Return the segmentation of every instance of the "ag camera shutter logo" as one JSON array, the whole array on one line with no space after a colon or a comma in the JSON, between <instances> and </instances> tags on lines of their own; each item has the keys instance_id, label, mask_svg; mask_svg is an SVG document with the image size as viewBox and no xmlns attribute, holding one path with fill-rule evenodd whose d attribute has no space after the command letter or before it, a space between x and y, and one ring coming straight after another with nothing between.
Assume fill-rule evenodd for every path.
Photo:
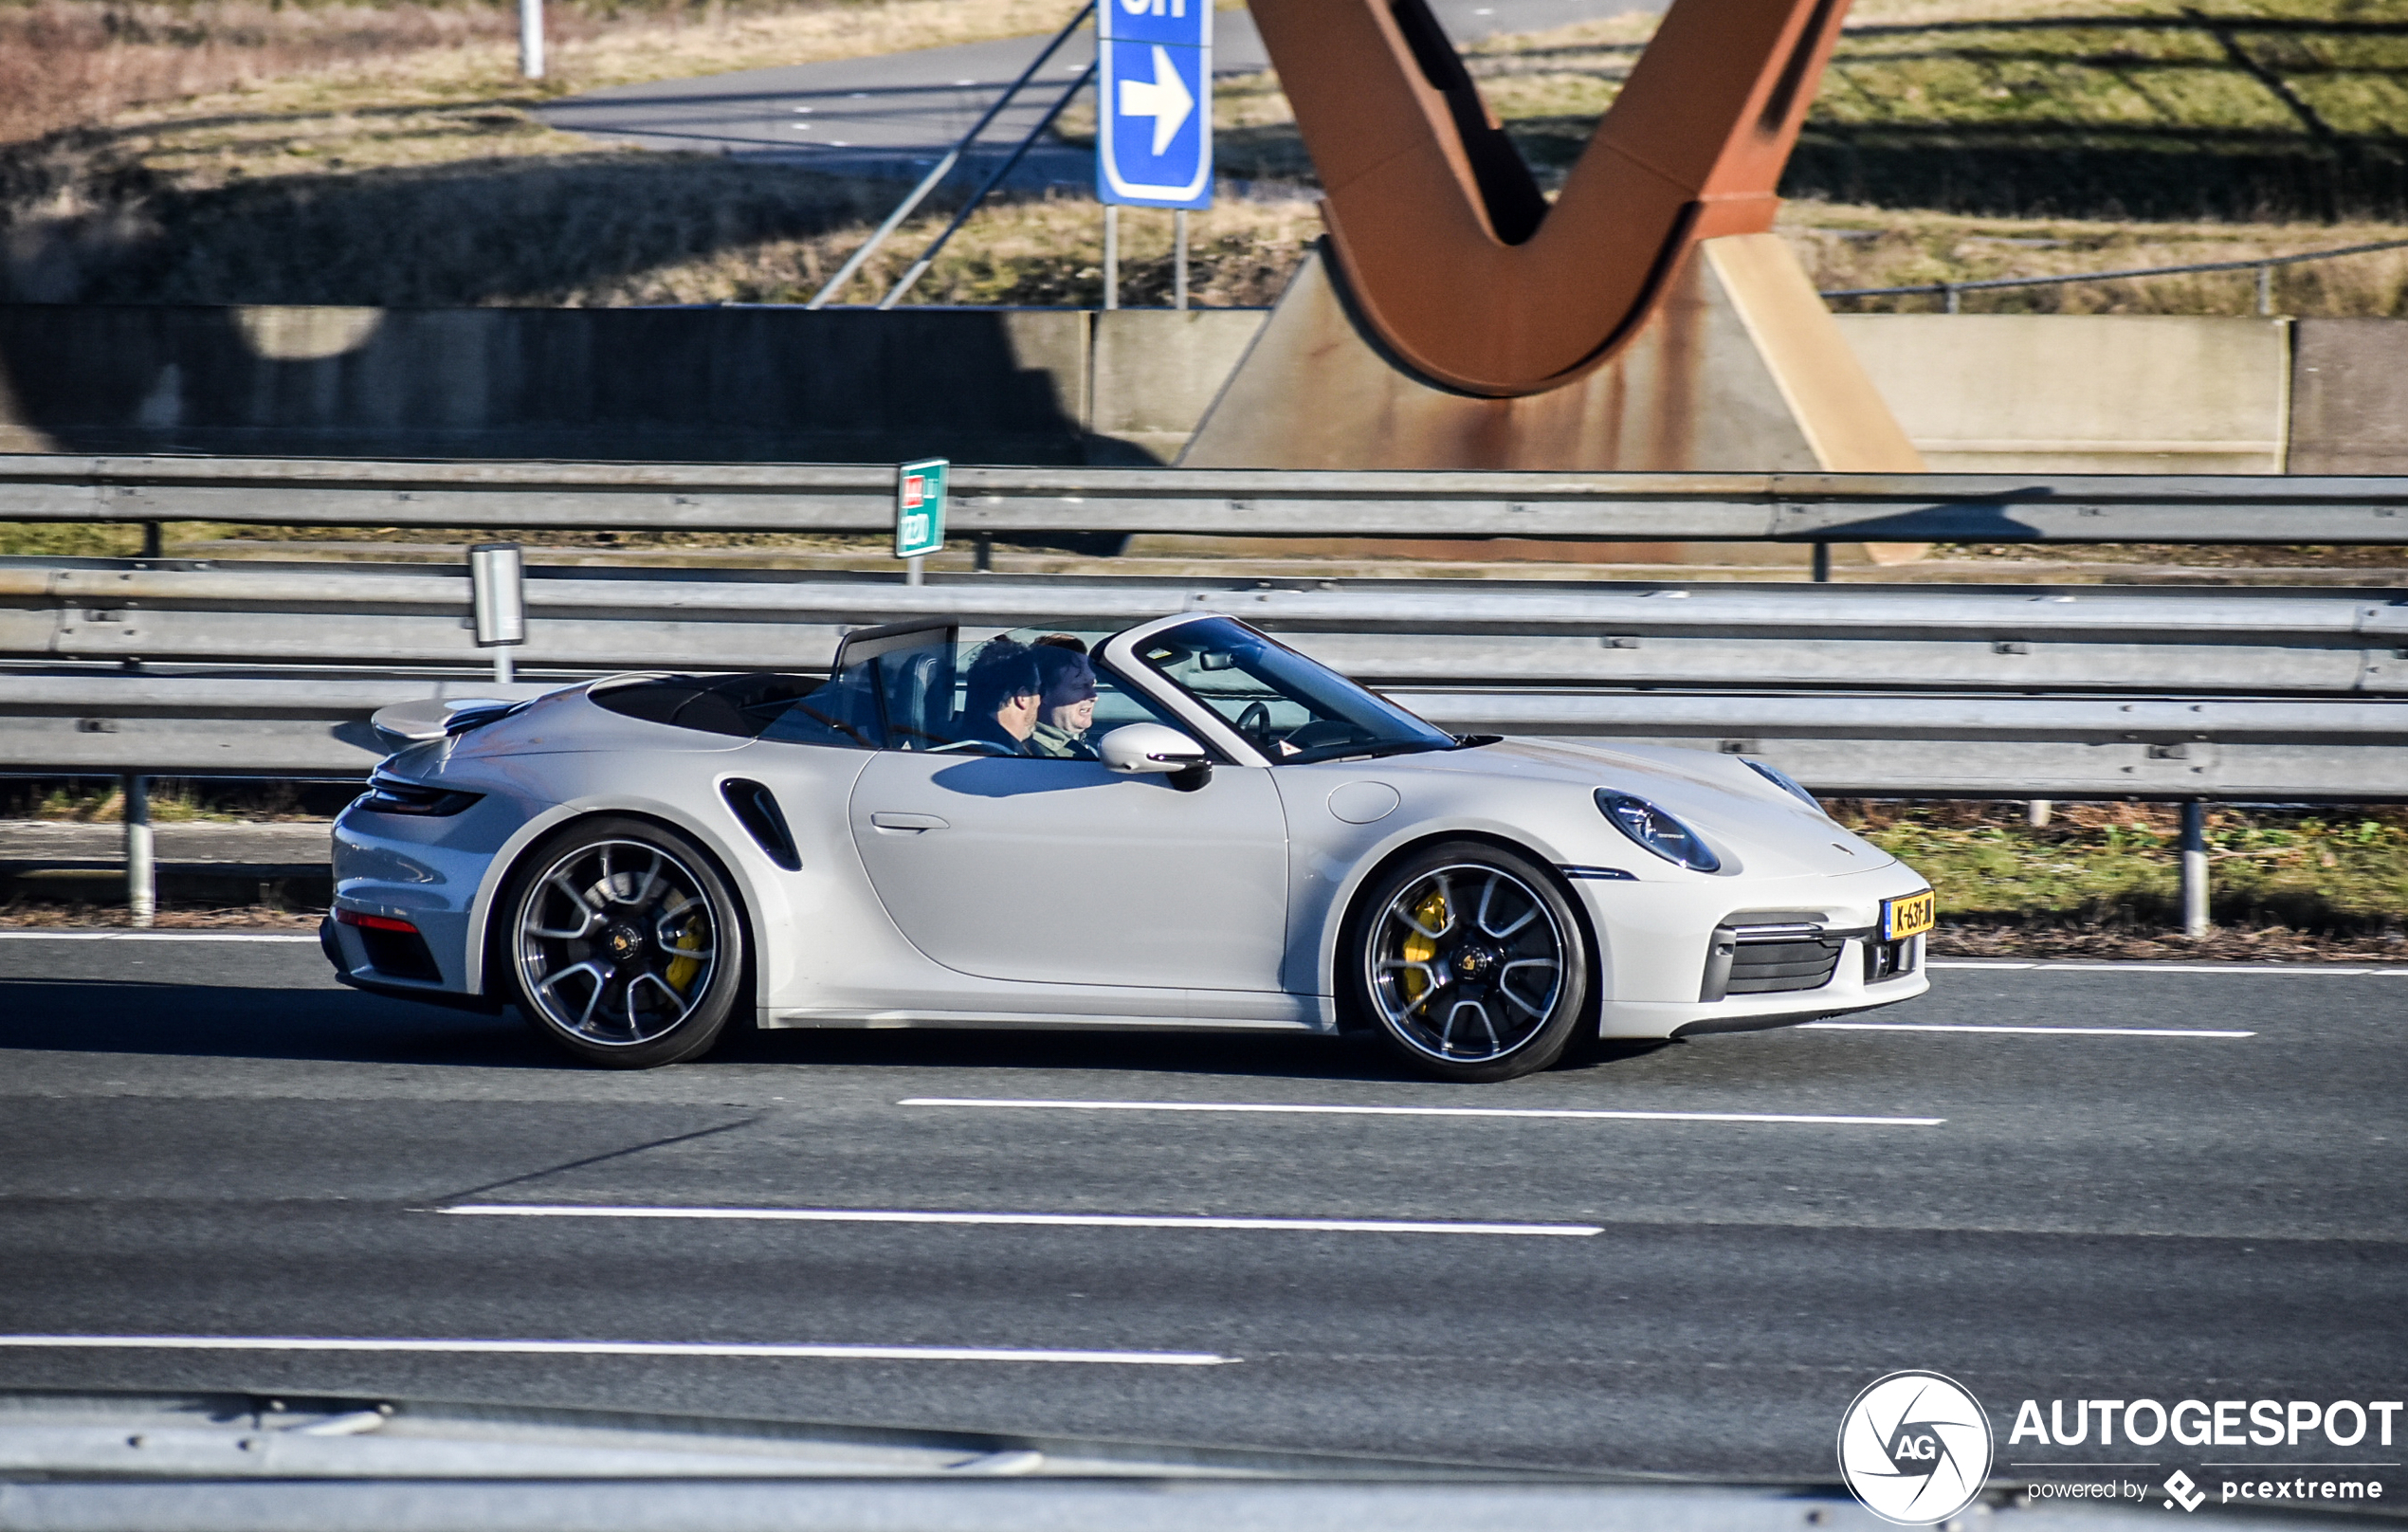
<instances>
[{"instance_id":1,"label":"ag camera shutter logo","mask_svg":"<svg viewBox=\"0 0 2408 1532\"><path fill-rule=\"evenodd\" d=\"M1995 1449L1988 1418L1971 1393L1943 1374L1906 1370L1886 1376L1861 1391L1843 1416L1837 1443L1838 1463L1848 1486L1875 1516L1899 1525L1928 1525L1954 1516L1976 1498L1989 1475Z\"/></svg>"}]
</instances>

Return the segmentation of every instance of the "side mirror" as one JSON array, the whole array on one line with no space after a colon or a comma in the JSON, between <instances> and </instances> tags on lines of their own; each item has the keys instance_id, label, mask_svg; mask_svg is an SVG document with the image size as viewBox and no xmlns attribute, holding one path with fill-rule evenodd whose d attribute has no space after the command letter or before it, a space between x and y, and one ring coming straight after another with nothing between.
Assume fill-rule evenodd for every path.
<instances>
[{"instance_id":1,"label":"side mirror","mask_svg":"<svg viewBox=\"0 0 2408 1532\"><path fill-rule=\"evenodd\" d=\"M1103 737L1098 754L1109 771L1125 775L1162 774L1170 775L1173 786L1189 792L1210 780L1211 759L1202 746L1186 735L1159 723L1144 722L1122 725Z\"/></svg>"}]
</instances>

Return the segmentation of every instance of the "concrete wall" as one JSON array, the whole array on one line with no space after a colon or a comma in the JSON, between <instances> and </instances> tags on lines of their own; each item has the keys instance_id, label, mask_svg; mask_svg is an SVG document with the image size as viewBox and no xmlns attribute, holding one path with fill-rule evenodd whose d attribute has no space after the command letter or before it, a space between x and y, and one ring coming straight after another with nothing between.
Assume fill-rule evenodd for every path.
<instances>
[{"instance_id":1,"label":"concrete wall","mask_svg":"<svg viewBox=\"0 0 2408 1532\"><path fill-rule=\"evenodd\" d=\"M883 461L939 454L965 462L1058 464L1167 461L1178 448L1261 321L1262 311L908 310L891 314L789 309L389 311L324 308L235 309L0 305L0 450L634 460Z\"/></svg>"},{"instance_id":2,"label":"concrete wall","mask_svg":"<svg viewBox=\"0 0 2408 1532\"><path fill-rule=\"evenodd\" d=\"M1262 322L1266 310L907 310L889 314L777 309L407 311L0 305L0 450L757 461L896 461L928 453L974 463L1149 463L1176 457ZM2408 472L2408 321L1934 315L1841 317L1844 333L1935 470L2036 472Z\"/></svg>"},{"instance_id":3,"label":"concrete wall","mask_svg":"<svg viewBox=\"0 0 2408 1532\"><path fill-rule=\"evenodd\" d=\"M2307 319L2296 322L2289 471L2306 474L2408 474L2408 349L2399 338L2408 324L2386 319Z\"/></svg>"},{"instance_id":4,"label":"concrete wall","mask_svg":"<svg viewBox=\"0 0 2408 1532\"><path fill-rule=\"evenodd\" d=\"M2290 320L2143 316L1875 315L1838 317L1843 332L1932 471L2068 473L2277 473L2285 471L2289 405ZM2393 355L2408 361L2408 335L2393 342Z\"/></svg>"}]
</instances>

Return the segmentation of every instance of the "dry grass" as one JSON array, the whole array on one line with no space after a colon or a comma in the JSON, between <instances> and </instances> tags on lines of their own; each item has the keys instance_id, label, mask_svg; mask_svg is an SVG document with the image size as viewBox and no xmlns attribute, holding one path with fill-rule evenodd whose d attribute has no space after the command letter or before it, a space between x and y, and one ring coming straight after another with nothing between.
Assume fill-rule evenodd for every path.
<instances>
[{"instance_id":1,"label":"dry grass","mask_svg":"<svg viewBox=\"0 0 2408 1532\"><path fill-rule=\"evenodd\" d=\"M272 111L319 87L340 97L348 86L366 86L373 105L406 105L469 97L538 98L609 85L975 42L1052 28L1068 14L1063 0L797 0L773 7L663 0L631 7L602 0L547 6L548 79L529 83L516 75L516 16L506 4L285 4L281 0L39 0L34 4L0 4L0 144L72 128L120 124L131 106L230 92L271 97L243 103Z\"/></svg>"},{"instance_id":2,"label":"dry grass","mask_svg":"<svg viewBox=\"0 0 2408 1532\"><path fill-rule=\"evenodd\" d=\"M538 88L518 79L504 9L265 5L250 0L111 7L63 0L8 9L0 0L0 35L54 41L6 54L22 74L35 57L105 122L0 152L0 301L138 302L573 305L798 300L859 241L897 189L751 161L611 150L544 127L527 109L556 91L1029 32L1059 21L1065 0L835 0L755 9L662 4L610 18L556 0L555 77ZM2345 20L2360 32L2250 34L2240 39L2323 126L2327 137L2163 0L1863 0L1793 173L1807 184L1781 222L1823 287L1876 286L2273 255L2408 234L2407 213L2345 222L2260 207L2251 218L2141 217L2117 201L2143 173L2208 202L2247 192L2250 175L2332 165L2343 142L2377 181L2408 115L2408 0L2251 0L2252 14ZM1194 287L1200 303L1268 302L1318 229L1306 163L1275 80L1224 82L1216 98L1224 167L1242 189L1197 220ZM1543 176L1570 162L1654 24L1636 15L1476 46L1470 66ZM1077 196L1004 201L975 219L913 297L922 302L1092 304L1100 295L1100 227L1093 204ZM1967 298L1975 311L2245 313L2255 296L2245 273L2013 291ZM2277 308L2316 316L2408 314L2408 251L2282 271ZM2057 217L1965 209L1961 186L1915 179L1933 164L2030 190L2034 153L2093 201ZM1124 301L1160 302L1170 290L1167 217L1129 217ZM848 297L864 301L922 246L950 210L935 209L896 241ZM241 86L169 105L124 102L223 77ZM1907 297L1842 306L1924 308L1938 300Z\"/></svg>"}]
</instances>

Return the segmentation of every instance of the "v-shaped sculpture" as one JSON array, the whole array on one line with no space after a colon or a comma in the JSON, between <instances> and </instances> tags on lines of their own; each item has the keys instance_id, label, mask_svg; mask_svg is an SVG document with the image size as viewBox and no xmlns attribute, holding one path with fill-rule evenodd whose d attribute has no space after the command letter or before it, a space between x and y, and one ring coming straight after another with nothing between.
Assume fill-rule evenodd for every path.
<instances>
[{"instance_id":1,"label":"v-shaped sculpture","mask_svg":"<svg viewBox=\"0 0 2408 1532\"><path fill-rule=\"evenodd\" d=\"M1475 394L1517 397L1567 384L1605 360L1637 329L1691 247L1708 237L1770 231L1778 203L1776 188L1845 14L1848 0L1675 0L1552 205L1548 204L1423 0L1250 0L1324 190L1323 210L1347 300L1398 359L1433 381Z\"/></svg>"}]
</instances>

